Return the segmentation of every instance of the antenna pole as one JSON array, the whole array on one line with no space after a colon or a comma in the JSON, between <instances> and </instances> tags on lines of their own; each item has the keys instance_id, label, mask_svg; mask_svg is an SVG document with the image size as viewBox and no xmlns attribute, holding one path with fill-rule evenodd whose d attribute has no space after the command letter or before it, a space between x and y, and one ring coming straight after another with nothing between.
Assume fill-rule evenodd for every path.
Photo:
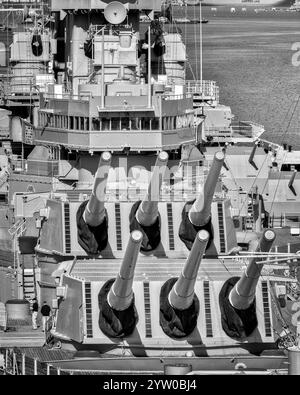
<instances>
[{"instance_id":1,"label":"antenna pole","mask_svg":"<svg viewBox=\"0 0 300 395\"><path fill-rule=\"evenodd\" d=\"M104 69L105 63L105 52L104 54L105 48L104 42L105 40L105 27L103 27L102 32L102 68L101 72L102 76L101 81L101 109L104 109L105 107L105 95L104 90L105 86L104 83L105 73Z\"/></svg>"},{"instance_id":2,"label":"antenna pole","mask_svg":"<svg viewBox=\"0 0 300 395\"><path fill-rule=\"evenodd\" d=\"M152 77L151 66L151 28L149 25L148 32L148 108L152 108L152 99L151 82Z\"/></svg>"},{"instance_id":3,"label":"antenna pole","mask_svg":"<svg viewBox=\"0 0 300 395\"><path fill-rule=\"evenodd\" d=\"M202 20L202 0L200 0L200 6L199 4L200 14L200 74L201 92L203 98L203 55L203 39Z\"/></svg>"}]
</instances>

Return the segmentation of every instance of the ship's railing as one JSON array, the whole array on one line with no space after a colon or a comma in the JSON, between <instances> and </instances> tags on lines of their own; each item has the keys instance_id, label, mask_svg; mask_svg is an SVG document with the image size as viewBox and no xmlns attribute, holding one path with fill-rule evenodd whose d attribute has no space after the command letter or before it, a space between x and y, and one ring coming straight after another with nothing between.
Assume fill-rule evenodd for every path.
<instances>
[{"instance_id":1,"label":"ship's railing","mask_svg":"<svg viewBox=\"0 0 300 395\"><path fill-rule=\"evenodd\" d=\"M92 97L92 92L91 94L87 94L75 95L70 92L64 92L62 93L58 93L54 94L50 93L44 93L44 97L46 100L53 99L61 99L81 101L89 101ZM161 96L162 100L169 101L173 100L174 101L178 100L191 99L193 98L193 95L189 93L185 93L187 94L174 95L176 94L166 94ZM135 104L134 105L128 104L118 104L114 105L110 103L108 108L115 108L126 107L126 109L147 108L147 104L143 104L139 105Z\"/></svg>"},{"instance_id":2,"label":"ship's railing","mask_svg":"<svg viewBox=\"0 0 300 395\"><path fill-rule=\"evenodd\" d=\"M96 25L92 24L91 26L90 24L89 33L91 35L96 35L94 36L100 35L103 31L109 31L110 33L111 34L119 36L120 29L121 30L126 29L129 31L133 31L132 28L132 24L128 25L129 24L123 24L115 26L113 25L108 25L110 26L104 25Z\"/></svg>"},{"instance_id":3,"label":"ship's railing","mask_svg":"<svg viewBox=\"0 0 300 395\"><path fill-rule=\"evenodd\" d=\"M14 99L13 98L17 99L20 96L29 95L38 97L39 93L34 83L34 79L35 75L33 74L29 75L25 77L17 77L11 74L1 74L0 77L0 100L2 103L4 98ZM17 78L17 82L13 82L13 78Z\"/></svg>"},{"instance_id":4,"label":"ship's railing","mask_svg":"<svg viewBox=\"0 0 300 395\"><path fill-rule=\"evenodd\" d=\"M77 95L76 95L70 92L64 92L62 93L44 93L43 97L44 97L45 100L54 99L61 99L79 101L88 101L91 99L92 95L93 94Z\"/></svg>"},{"instance_id":5,"label":"ship's railing","mask_svg":"<svg viewBox=\"0 0 300 395\"><path fill-rule=\"evenodd\" d=\"M28 376L33 375L70 375L71 373L62 372L59 368L55 368L49 363L39 361L38 358L34 358L30 357L24 353L20 349L15 348L11 349L0 349L0 353L4 356L4 365L1 370L3 375L24 375Z\"/></svg>"},{"instance_id":6,"label":"ship's railing","mask_svg":"<svg viewBox=\"0 0 300 395\"><path fill-rule=\"evenodd\" d=\"M36 176L40 176L53 177L60 176L60 168L58 160L26 160L19 156L15 156L10 160L12 170L17 173L29 173Z\"/></svg>"},{"instance_id":7,"label":"ship's railing","mask_svg":"<svg viewBox=\"0 0 300 395\"><path fill-rule=\"evenodd\" d=\"M106 197L105 201L108 203L112 203L117 201L122 202L135 202L143 199L147 190L146 188L130 188L125 189L107 189L106 193ZM193 200L195 195L198 191L198 187L196 185L194 186L186 187L181 189L165 191L161 192L158 198L158 202L179 202ZM90 196L90 188L87 186L85 190L79 190L65 191L69 199L73 201L79 201L79 196L82 195ZM72 186L74 187L77 185L76 183Z\"/></svg>"},{"instance_id":8,"label":"ship's railing","mask_svg":"<svg viewBox=\"0 0 300 395\"><path fill-rule=\"evenodd\" d=\"M258 138L260 134L264 132L264 126L259 124L247 121L233 121L231 126L234 134L239 135L243 137L256 138Z\"/></svg>"},{"instance_id":9,"label":"ship's railing","mask_svg":"<svg viewBox=\"0 0 300 395\"><path fill-rule=\"evenodd\" d=\"M163 94L162 99L167 101L176 100L190 99L194 96L192 94L188 93L186 94L175 95L170 94L164 95Z\"/></svg>"},{"instance_id":10,"label":"ship's railing","mask_svg":"<svg viewBox=\"0 0 300 395\"><path fill-rule=\"evenodd\" d=\"M138 110L142 109L147 110L147 109L149 110L148 106L145 104L138 105L136 104L118 104L114 105L110 104L104 107L106 108L103 109L99 106L97 106L98 111L101 112L109 110L124 110L122 111Z\"/></svg>"},{"instance_id":11,"label":"ship's railing","mask_svg":"<svg viewBox=\"0 0 300 395\"><path fill-rule=\"evenodd\" d=\"M299 230L299 234L300 232L300 217L299 213L291 213L285 212L287 213L281 213L279 216L279 212L276 216L273 212L273 215L269 219L271 227L280 227L278 228L285 227L289 227L292 229Z\"/></svg>"},{"instance_id":12,"label":"ship's railing","mask_svg":"<svg viewBox=\"0 0 300 395\"><path fill-rule=\"evenodd\" d=\"M132 190L128 189L129 190L113 190L107 191L107 199L112 202L117 201L129 201L133 202L144 199L145 194L145 190L137 191ZM197 188L190 188L190 191L186 188L183 190L172 190L168 192L161 193L159 197L159 202L175 202L188 201L194 199Z\"/></svg>"},{"instance_id":13,"label":"ship's railing","mask_svg":"<svg viewBox=\"0 0 300 395\"><path fill-rule=\"evenodd\" d=\"M194 80L187 80L186 83L186 92L195 96L197 95L202 96L205 98L209 98L212 100L219 102L219 87L217 86L215 81L203 80L204 81Z\"/></svg>"},{"instance_id":14,"label":"ship's railing","mask_svg":"<svg viewBox=\"0 0 300 395\"><path fill-rule=\"evenodd\" d=\"M209 135L213 136L228 137L232 136L233 131L230 127L226 129L223 127L205 127L204 132L205 136Z\"/></svg>"}]
</instances>

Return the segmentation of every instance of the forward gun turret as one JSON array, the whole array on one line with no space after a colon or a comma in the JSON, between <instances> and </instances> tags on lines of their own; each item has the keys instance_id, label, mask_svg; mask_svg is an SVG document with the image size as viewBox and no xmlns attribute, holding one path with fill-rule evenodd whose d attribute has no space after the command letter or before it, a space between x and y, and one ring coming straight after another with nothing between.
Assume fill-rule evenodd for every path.
<instances>
[{"instance_id":1,"label":"forward gun turret","mask_svg":"<svg viewBox=\"0 0 300 395\"><path fill-rule=\"evenodd\" d=\"M120 338L131 335L135 328L138 319L135 307L133 288L134 273L143 237L142 233L138 231L134 231L130 236L130 237L120 270L116 279L114 280L109 280L103 287L99 295L99 302L100 310L99 325L101 329L107 336Z\"/></svg>"},{"instance_id":2,"label":"forward gun turret","mask_svg":"<svg viewBox=\"0 0 300 395\"><path fill-rule=\"evenodd\" d=\"M138 230L143 233L142 251L152 251L156 249L160 243L161 240L160 235L160 221L158 208L158 204L160 197L160 192L165 172L166 172L168 160L168 154L165 152L161 152L158 156L147 192L142 202L137 202L133 207L130 216L130 231Z\"/></svg>"},{"instance_id":3,"label":"forward gun turret","mask_svg":"<svg viewBox=\"0 0 300 395\"><path fill-rule=\"evenodd\" d=\"M203 230L198 233L188 258L179 279L172 279L166 282L161 291L160 316L160 323L165 333L170 337L179 338L185 337L192 333L196 326L199 313L199 301L195 293L195 285L202 258L205 252L209 238L209 233Z\"/></svg>"},{"instance_id":4,"label":"forward gun turret","mask_svg":"<svg viewBox=\"0 0 300 395\"><path fill-rule=\"evenodd\" d=\"M186 245L188 249L191 249L196 236L199 231L203 229L207 230L210 235L210 239L208 247L213 238L213 231L211 223L211 207L215 191L219 178L222 167L224 165L225 155L224 151L220 151L215 154L213 162L208 174L206 181L196 200L192 202L188 202L185 206L182 215L182 222L179 231L179 236Z\"/></svg>"},{"instance_id":5,"label":"forward gun turret","mask_svg":"<svg viewBox=\"0 0 300 395\"><path fill-rule=\"evenodd\" d=\"M263 264L259 264L259 261L263 259L254 257L250 261L244 273L241 278L235 277L228 280L224 285L220 293L219 299L222 317L222 326L227 335L233 338L241 338L250 336L257 327L258 324L256 312L256 305L255 298L257 286L263 266ZM274 230L266 230L260 240L256 249L256 252L269 252L276 237Z\"/></svg>"},{"instance_id":6,"label":"forward gun turret","mask_svg":"<svg viewBox=\"0 0 300 395\"><path fill-rule=\"evenodd\" d=\"M108 229L107 217L105 207L105 198L108 175L111 164L112 157L109 152L104 152L101 156L90 199L82 204L79 208L77 214L78 240L82 248L89 254L98 254L106 248L108 242L108 238L107 227Z\"/></svg>"}]
</instances>

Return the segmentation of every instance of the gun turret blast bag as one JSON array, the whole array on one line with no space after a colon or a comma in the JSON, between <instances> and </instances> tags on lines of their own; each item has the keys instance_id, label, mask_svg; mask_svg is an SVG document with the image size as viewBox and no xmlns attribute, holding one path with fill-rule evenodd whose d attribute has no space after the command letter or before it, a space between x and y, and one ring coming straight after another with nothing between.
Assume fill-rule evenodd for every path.
<instances>
[{"instance_id":1,"label":"gun turret blast bag","mask_svg":"<svg viewBox=\"0 0 300 395\"><path fill-rule=\"evenodd\" d=\"M99 323L100 328L107 336L117 338L129 336L135 329L138 317L135 307L133 289L132 290L133 285L134 273L141 245L143 237L142 233L138 231L134 231L130 236L129 242L125 253L119 273L116 279L110 280L104 285L99 294L99 306L100 310Z\"/></svg>"},{"instance_id":2,"label":"gun turret blast bag","mask_svg":"<svg viewBox=\"0 0 300 395\"><path fill-rule=\"evenodd\" d=\"M253 257L250 261L242 277L241 278L235 277L228 280L224 285L220 293L219 298L222 320L222 326L227 335L233 338L244 338L250 336L257 327L258 324L256 312L256 305L255 298L257 286L263 266L262 264L257 264L264 258L257 258ZM259 241L256 252L269 252L276 237L274 230L266 230Z\"/></svg>"},{"instance_id":3,"label":"gun turret blast bag","mask_svg":"<svg viewBox=\"0 0 300 395\"><path fill-rule=\"evenodd\" d=\"M82 203L78 210L77 215L78 240L81 247L89 254L98 254L106 248L108 242L108 238L107 227L108 229L107 217L105 207L105 198L108 175L111 164L112 157L110 153L104 152L101 156L92 191L89 201Z\"/></svg>"},{"instance_id":4,"label":"gun turret blast bag","mask_svg":"<svg viewBox=\"0 0 300 395\"><path fill-rule=\"evenodd\" d=\"M197 321L199 313L199 301L194 291L200 265L201 261L206 249L209 238L209 233L203 229L197 235L191 251L179 279L172 279L166 282L162 288L160 298L160 323L165 333L172 338L180 338L188 336L193 332L197 325Z\"/></svg>"},{"instance_id":5,"label":"gun turret blast bag","mask_svg":"<svg viewBox=\"0 0 300 395\"><path fill-rule=\"evenodd\" d=\"M197 234L200 230L207 230L211 236L207 247L209 247L213 238L213 231L211 221L211 206L218 181L225 159L225 153L221 151L216 153L211 167L204 185L198 197L195 201L189 202L184 207L182 214L182 220L179 231L179 236L190 251Z\"/></svg>"},{"instance_id":6,"label":"gun turret blast bag","mask_svg":"<svg viewBox=\"0 0 300 395\"><path fill-rule=\"evenodd\" d=\"M138 230L143 233L143 240L141 250L145 252L154 251L159 245L161 240L160 231L160 220L158 208L158 203L160 199L160 192L165 172L167 168L168 160L168 154L165 152L161 152L158 156L147 192L142 202L137 202L133 207L130 214L130 231Z\"/></svg>"}]
</instances>

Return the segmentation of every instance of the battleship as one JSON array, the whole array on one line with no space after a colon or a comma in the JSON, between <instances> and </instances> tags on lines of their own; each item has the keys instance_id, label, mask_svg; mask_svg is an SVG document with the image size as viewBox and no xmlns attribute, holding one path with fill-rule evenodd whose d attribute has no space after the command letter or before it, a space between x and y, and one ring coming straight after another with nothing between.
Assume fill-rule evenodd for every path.
<instances>
[{"instance_id":1,"label":"battleship","mask_svg":"<svg viewBox=\"0 0 300 395\"><path fill-rule=\"evenodd\" d=\"M294 196L296 211L298 178L294 168L287 166L287 147L274 146L265 139L263 126L242 122L234 124L230 108L219 103L219 92L215 81L187 81L185 73L187 58L186 48L179 31L161 22L162 9L160 0L103 1L51 0L51 16L39 14L22 31L12 31L9 46L8 72L2 75L1 110L8 112L9 121L1 128L1 190L0 325L4 330L0 335L1 370L7 374L65 374L83 373L112 374L214 374L218 372L253 374L299 374L298 324L299 272L299 246L286 228L276 226L272 211L278 182ZM51 304L53 314L44 333L31 330L30 301L35 297ZM280 194L276 211L284 213L291 209L291 202ZM270 179L269 172L273 172L277 182L270 182L269 197L265 196L263 184ZM141 28L140 17L142 13L149 16L148 26Z\"/></svg>"}]
</instances>

